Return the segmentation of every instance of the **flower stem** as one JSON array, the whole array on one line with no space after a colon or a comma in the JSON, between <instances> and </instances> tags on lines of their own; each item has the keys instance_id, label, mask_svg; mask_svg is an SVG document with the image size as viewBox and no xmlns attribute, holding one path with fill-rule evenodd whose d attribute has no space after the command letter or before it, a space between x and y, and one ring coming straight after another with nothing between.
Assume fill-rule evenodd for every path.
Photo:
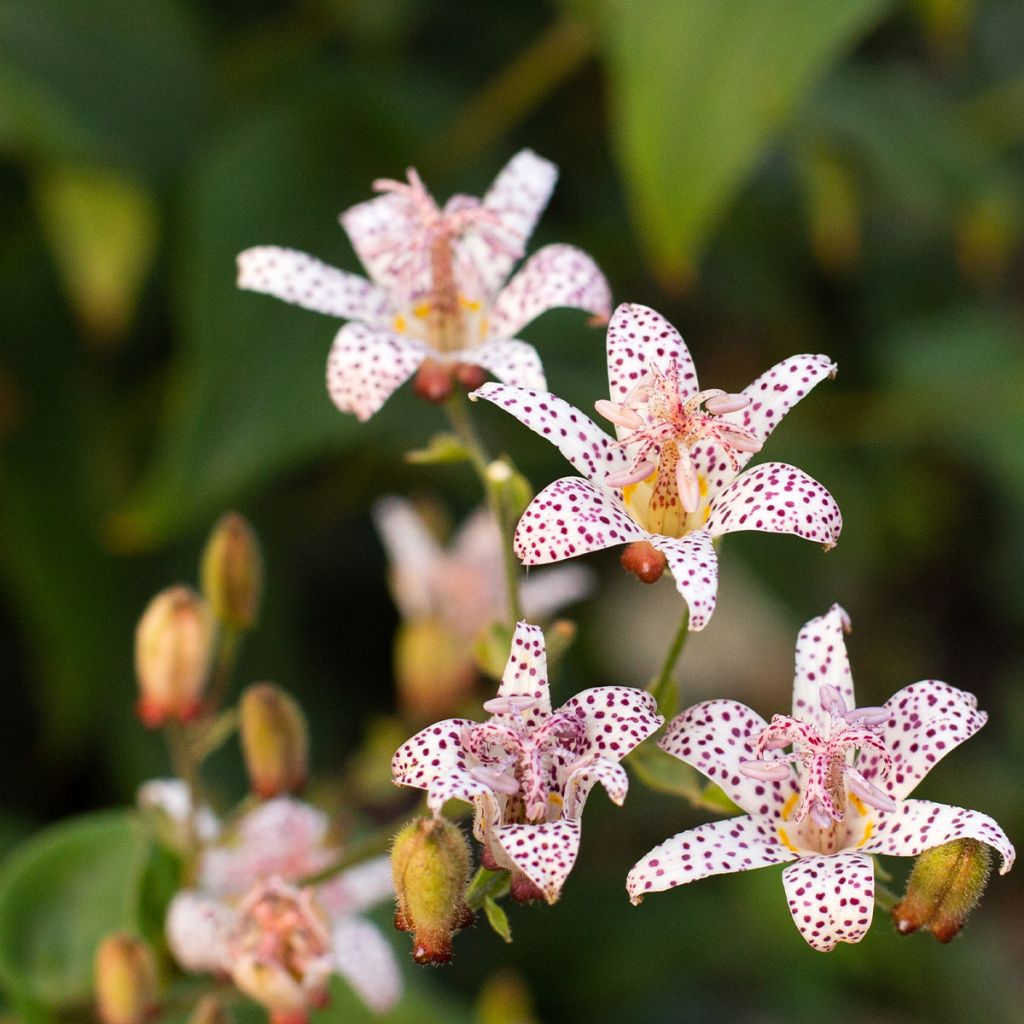
<instances>
[{"instance_id":1,"label":"flower stem","mask_svg":"<svg viewBox=\"0 0 1024 1024\"><path fill-rule=\"evenodd\" d=\"M673 676L673 672L684 647L688 635L689 617L689 607L685 606L678 630L668 651L658 676L649 684L648 689L655 698L659 710L668 722L675 714L678 704L678 692Z\"/></svg>"},{"instance_id":2,"label":"flower stem","mask_svg":"<svg viewBox=\"0 0 1024 1024\"><path fill-rule=\"evenodd\" d=\"M465 401L457 390L445 404L445 410L452 428L465 448L470 460L484 488L488 504L501 532L508 611L511 629L523 617L519 591L519 563L513 547L513 537L515 524L510 521L514 513L508 508L497 483L488 472L491 461L472 423Z\"/></svg>"},{"instance_id":3,"label":"flower stem","mask_svg":"<svg viewBox=\"0 0 1024 1024\"><path fill-rule=\"evenodd\" d=\"M467 889L466 896L466 902L472 910L479 910L483 905L487 897L499 899L509 892L511 877L510 872L503 870L491 870L481 866L473 877Z\"/></svg>"},{"instance_id":4,"label":"flower stem","mask_svg":"<svg viewBox=\"0 0 1024 1024\"><path fill-rule=\"evenodd\" d=\"M337 861L325 868L302 879L301 885L317 885L327 881L347 869L388 851L394 837L395 829L391 827L370 834L347 849Z\"/></svg>"},{"instance_id":5,"label":"flower stem","mask_svg":"<svg viewBox=\"0 0 1024 1024\"><path fill-rule=\"evenodd\" d=\"M211 716L217 712L223 703L228 693L240 647L242 631L225 623L221 623L221 635L206 701L207 714Z\"/></svg>"}]
</instances>

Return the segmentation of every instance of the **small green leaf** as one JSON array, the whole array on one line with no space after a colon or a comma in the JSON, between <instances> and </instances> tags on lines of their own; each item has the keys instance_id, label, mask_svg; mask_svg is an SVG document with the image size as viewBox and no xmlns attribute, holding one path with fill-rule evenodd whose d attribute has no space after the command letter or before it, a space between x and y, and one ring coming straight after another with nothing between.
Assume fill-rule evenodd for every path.
<instances>
[{"instance_id":1,"label":"small green leaf","mask_svg":"<svg viewBox=\"0 0 1024 1024\"><path fill-rule=\"evenodd\" d=\"M149 843L135 816L122 812L108 812L71 819L36 836L13 852L0 875L0 981L18 1002L55 1007L84 1002L91 992L94 951L103 936L113 931L133 928Z\"/></svg>"},{"instance_id":2,"label":"small green leaf","mask_svg":"<svg viewBox=\"0 0 1024 1024\"><path fill-rule=\"evenodd\" d=\"M446 464L468 461L470 457L470 453L456 436L450 433L443 432L435 435L425 448L407 452L404 459L411 464L423 465Z\"/></svg>"},{"instance_id":3,"label":"small green leaf","mask_svg":"<svg viewBox=\"0 0 1024 1024\"><path fill-rule=\"evenodd\" d=\"M512 943L512 938L509 923L504 909L490 896L485 896L483 903L483 908L488 922L492 929L507 943Z\"/></svg>"}]
</instances>

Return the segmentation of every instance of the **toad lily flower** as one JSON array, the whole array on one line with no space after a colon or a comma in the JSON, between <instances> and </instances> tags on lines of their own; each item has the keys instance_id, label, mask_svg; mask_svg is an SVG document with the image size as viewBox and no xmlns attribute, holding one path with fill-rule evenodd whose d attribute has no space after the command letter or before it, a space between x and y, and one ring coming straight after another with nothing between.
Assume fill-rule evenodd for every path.
<instances>
[{"instance_id":1,"label":"toad lily flower","mask_svg":"<svg viewBox=\"0 0 1024 1024\"><path fill-rule=\"evenodd\" d=\"M1001 874L1010 869L1016 852L996 822L980 812L906 797L942 757L981 728L987 717L971 694L929 679L898 690L882 707L857 709L843 635L849 621L838 605L805 625L797 641L792 715L775 715L769 724L745 705L725 699L698 704L674 719L659 744L664 750L707 775L746 813L680 833L649 852L630 871L626 887L634 904L647 895L712 875L790 862L782 876L792 918L806 941L818 951L831 951L839 942L858 943L870 926L874 905L873 854L912 856L959 838L973 838L994 847L1002 857Z\"/></svg>"},{"instance_id":2,"label":"toad lily flower","mask_svg":"<svg viewBox=\"0 0 1024 1024\"><path fill-rule=\"evenodd\" d=\"M412 168L406 182L378 180L373 187L383 195L352 207L340 219L371 280L330 267L302 252L273 246L252 247L238 256L239 287L269 294L302 307L351 321L337 333L328 361L327 389L338 408L364 421L378 411L390 395L427 361L449 387L453 370L479 383L484 374L460 371L460 367L477 367L508 383L544 389L544 371L534 348L514 335L543 311L562 306L578 308L606 321L610 311L610 292L603 276L589 256L569 245L549 245L537 251L505 285L553 189L558 172L553 164L524 149L506 165L482 199L456 194L441 209Z\"/></svg>"},{"instance_id":3,"label":"toad lily flower","mask_svg":"<svg viewBox=\"0 0 1024 1024\"><path fill-rule=\"evenodd\" d=\"M648 692L623 687L600 687L582 691L556 711L551 710L543 635L539 627L520 622L515 630L510 657L496 698L483 704L492 717L482 724L460 718L442 721L419 732L396 752L391 765L394 783L426 790L428 807L437 816L448 799L460 799L475 805L474 835L485 846L485 858L513 872L513 885L525 875L528 892L536 887L550 903L556 901L577 856L580 838L580 819L586 799L595 783L600 781L614 803L621 805L627 793L628 778L619 761L663 723Z\"/></svg>"},{"instance_id":4,"label":"toad lily flower","mask_svg":"<svg viewBox=\"0 0 1024 1024\"><path fill-rule=\"evenodd\" d=\"M401 995L401 978L392 949L376 926L358 914L392 897L390 864L387 856L372 859L347 870L314 888L298 888L294 883L335 863L340 852L327 845L328 820L319 810L289 797L278 797L244 816L226 839L205 849L200 857L197 888L178 892L169 909L166 927L171 952L186 971L229 974L240 988L279 1014L294 1013L299 1020L301 1004L316 1005L325 991L328 975L340 973L371 1010L384 1013Z\"/></svg>"},{"instance_id":5,"label":"toad lily flower","mask_svg":"<svg viewBox=\"0 0 1024 1024\"><path fill-rule=\"evenodd\" d=\"M699 389L691 357L679 333L653 309L625 303L616 309L608 329L607 352L611 399L597 402L597 410L616 426L616 437L609 436L583 413L554 395L495 383L485 384L471 395L493 402L551 441L585 478L567 477L548 485L533 501L520 520L515 537L516 551L525 565L544 564L620 544L646 541L663 556L690 611L690 629L703 629L713 611L717 592L717 559L712 540L726 533L744 530L794 534L832 548L841 530L841 512L827 489L798 469L782 463L769 463L741 472L791 407L822 379L835 374L835 366L825 355L799 355L782 361L738 394Z\"/></svg>"}]
</instances>

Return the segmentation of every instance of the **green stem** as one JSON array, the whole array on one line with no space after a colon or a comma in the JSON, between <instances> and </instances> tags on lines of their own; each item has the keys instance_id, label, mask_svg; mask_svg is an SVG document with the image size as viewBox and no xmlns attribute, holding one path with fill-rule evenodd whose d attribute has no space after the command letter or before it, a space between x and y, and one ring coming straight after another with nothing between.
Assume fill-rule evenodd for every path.
<instances>
[{"instance_id":1,"label":"green stem","mask_svg":"<svg viewBox=\"0 0 1024 1024\"><path fill-rule=\"evenodd\" d=\"M369 835L352 846L335 862L322 870L304 878L300 884L305 885L317 885L329 880L343 871L375 856L388 852L394 837L395 828L380 830Z\"/></svg>"},{"instance_id":2,"label":"green stem","mask_svg":"<svg viewBox=\"0 0 1024 1024\"><path fill-rule=\"evenodd\" d=\"M472 910L479 910L483 905L487 897L499 899L508 893L511 880L511 873L505 870L490 870L481 866L475 874L467 889L466 896L466 902Z\"/></svg>"},{"instance_id":3,"label":"green stem","mask_svg":"<svg viewBox=\"0 0 1024 1024\"><path fill-rule=\"evenodd\" d=\"M688 635L689 617L689 607L685 606L678 630L668 651L658 676L649 684L648 689L655 698L659 710L668 721L675 715L678 702L678 692L672 675L684 647Z\"/></svg>"},{"instance_id":4,"label":"green stem","mask_svg":"<svg viewBox=\"0 0 1024 1024\"><path fill-rule=\"evenodd\" d=\"M225 623L221 623L221 634L218 646L216 660L211 677L206 703L207 715L212 716L218 711L227 696L241 643L242 631Z\"/></svg>"},{"instance_id":5,"label":"green stem","mask_svg":"<svg viewBox=\"0 0 1024 1024\"><path fill-rule=\"evenodd\" d=\"M488 504L501 530L508 610L511 629L522 617L519 589L520 568L513 546L514 523L510 522L510 515L497 484L488 473L491 461L473 425L461 393L456 391L445 404L445 410L452 428L466 449L472 464L484 488Z\"/></svg>"},{"instance_id":6,"label":"green stem","mask_svg":"<svg viewBox=\"0 0 1024 1024\"><path fill-rule=\"evenodd\" d=\"M171 762L176 776L186 783L190 800L190 813L188 822L189 842L193 846L197 840L197 830L195 820L198 808L205 803L200 772L200 766L187 731L187 726L174 719L167 721L164 729L165 737Z\"/></svg>"}]
</instances>

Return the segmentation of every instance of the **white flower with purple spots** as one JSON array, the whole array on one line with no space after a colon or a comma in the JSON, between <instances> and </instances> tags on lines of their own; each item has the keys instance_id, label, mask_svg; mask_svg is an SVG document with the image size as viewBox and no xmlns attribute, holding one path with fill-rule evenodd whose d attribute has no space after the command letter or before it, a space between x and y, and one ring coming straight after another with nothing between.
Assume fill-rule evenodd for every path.
<instances>
[{"instance_id":1,"label":"white flower with purple spots","mask_svg":"<svg viewBox=\"0 0 1024 1024\"><path fill-rule=\"evenodd\" d=\"M407 182L375 181L379 197L356 205L341 215L341 222L370 280L328 266L305 253L274 246L257 246L238 255L239 287L268 294L308 309L350 321L337 334L327 363L327 389L338 408L365 421L429 358L451 367L469 364L507 382L527 387L546 388L542 365L534 348L514 335L542 312L557 307L574 307L606 320L611 309L608 284L590 256L571 246L558 244L541 248L506 282L551 194L558 173L554 165L526 149L515 156L498 175L483 199L455 194L441 209L412 168Z\"/></svg>"},{"instance_id":2,"label":"white flower with purple spots","mask_svg":"<svg viewBox=\"0 0 1024 1024\"><path fill-rule=\"evenodd\" d=\"M741 472L791 407L822 379L835 374L835 365L824 355L796 355L776 365L739 394L699 389L691 357L680 335L659 313L640 305L624 304L617 307L608 329L607 352L611 400L597 402L597 410L616 426L616 436L610 436L582 412L552 394L489 382L471 395L494 402L553 443L585 478L567 476L547 486L533 501L520 520L515 536L516 552L525 565L545 564L617 545L646 540L663 555L690 612L690 629L703 629L713 611L717 592L717 558L712 540L726 533L747 530L792 534L832 548L841 531L841 514L829 491L802 471L783 463L769 463Z\"/></svg>"},{"instance_id":3,"label":"white flower with purple spots","mask_svg":"<svg viewBox=\"0 0 1024 1024\"><path fill-rule=\"evenodd\" d=\"M792 715L775 715L769 724L750 708L731 700L716 700L696 705L674 719L659 744L664 750L707 775L746 813L680 833L649 852L630 871L626 887L634 904L647 895L713 875L790 862L782 878L792 918L806 941L818 951L831 951L839 942L858 943L870 926L874 905L873 854L910 856L960 838L973 838L996 848L1002 859L1001 874L1011 868L1016 851L996 822L978 811L906 797L942 757L981 728L987 718L970 694L934 680L917 682L897 692L883 706L857 709L843 635L849 621L837 604L827 614L804 625L797 642Z\"/></svg>"},{"instance_id":4,"label":"white flower with purple spots","mask_svg":"<svg viewBox=\"0 0 1024 1024\"><path fill-rule=\"evenodd\" d=\"M582 691L555 711L551 709L543 634L538 627L521 621L516 628L509 659L497 696L483 705L492 717L484 723L452 718L424 729L398 749L391 764L394 783L426 790L428 806L437 816L448 799L460 799L475 805L474 833L495 865L512 870L514 879L523 876L550 902L556 901L576 858L580 840L580 819L588 794L599 781L617 806L625 800L629 779L619 761L664 723L649 692L623 687L599 687Z\"/></svg>"}]
</instances>

